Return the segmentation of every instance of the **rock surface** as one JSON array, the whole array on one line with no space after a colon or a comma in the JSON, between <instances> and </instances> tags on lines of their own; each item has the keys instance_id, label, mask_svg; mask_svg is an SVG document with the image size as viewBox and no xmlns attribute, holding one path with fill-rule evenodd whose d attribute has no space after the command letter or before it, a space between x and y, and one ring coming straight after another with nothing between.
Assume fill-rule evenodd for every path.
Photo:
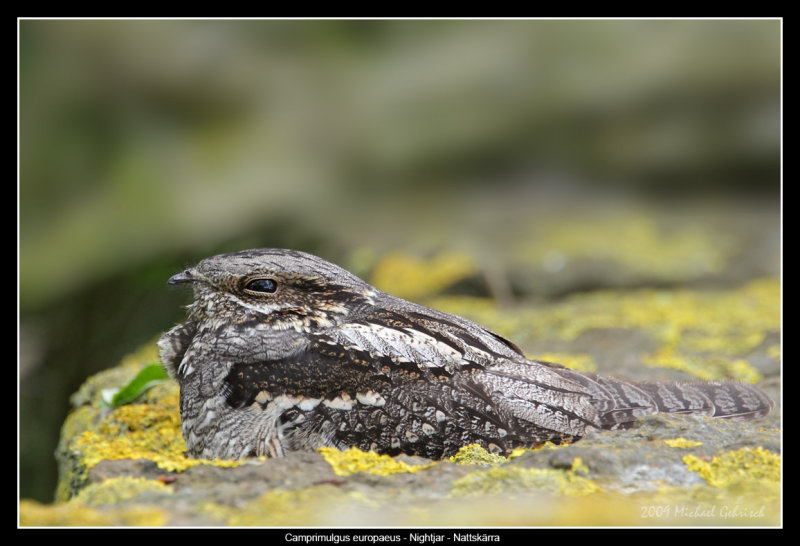
<instances>
[{"instance_id":1,"label":"rock surface","mask_svg":"<svg viewBox=\"0 0 800 546\"><path fill-rule=\"evenodd\" d=\"M533 337L546 342L566 364L642 379L731 378L758 382L776 402L776 409L764 420L740 423L695 417L655 415L642 419L631 430L591 434L575 444L515 452L508 460L470 446L448 461L380 456L355 450L292 453L281 459L252 459L241 463L191 460L184 458L175 383L163 383L149 390L136 402L112 409L102 404L102 390L124 386L143 366L157 360L154 345L148 345L116 367L91 377L72 398L74 409L65 422L57 455L60 471L57 502L49 506L23 500L20 505L21 526L77 525L96 526L116 525L317 527L432 527L563 526L718 526L772 526L780 524L781 420L778 336L775 296L777 280L765 279L724 291L665 290L598 294L568 299L532 309L499 309L486 301L440 300L451 311L462 312L518 340L523 324L534 325ZM579 318L567 323L564 314Z\"/></svg>"}]
</instances>

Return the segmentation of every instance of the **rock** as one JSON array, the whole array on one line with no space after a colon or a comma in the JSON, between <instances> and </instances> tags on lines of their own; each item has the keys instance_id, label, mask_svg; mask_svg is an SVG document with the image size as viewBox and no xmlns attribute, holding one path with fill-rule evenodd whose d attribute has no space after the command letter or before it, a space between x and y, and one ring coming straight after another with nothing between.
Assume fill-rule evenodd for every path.
<instances>
[{"instance_id":1,"label":"rock","mask_svg":"<svg viewBox=\"0 0 800 546\"><path fill-rule=\"evenodd\" d=\"M593 356L574 360L604 373L617 372L632 378L690 379L692 373L741 374L740 380L758 380L776 402L776 410L762 421L736 422L677 415L650 415L628 430L590 434L570 446L546 445L500 457L470 445L449 460L438 461L402 456L393 458L351 449L292 453L281 459L253 458L241 462L187 460L180 430L177 386L172 382L156 385L132 403L112 409L102 403L102 390L124 385L157 356L151 343L116 367L89 378L72 398L74 408L64 423L57 455L60 476L56 502L50 506L24 500L20 504L21 526L110 525L333 527L433 527L711 525L769 526L780 525L780 352L776 350L775 281L768 279L712 294L683 290L595 294L567 299L531 310L499 310L484 303L472 310L486 324L516 339L514 332L529 324L538 339L553 342L548 351ZM654 365L693 362L692 366L642 367L649 354ZM453 308L470 303L450 301ZM714 366L698 367L700 361Z\"/></svg>"}]
</instances>

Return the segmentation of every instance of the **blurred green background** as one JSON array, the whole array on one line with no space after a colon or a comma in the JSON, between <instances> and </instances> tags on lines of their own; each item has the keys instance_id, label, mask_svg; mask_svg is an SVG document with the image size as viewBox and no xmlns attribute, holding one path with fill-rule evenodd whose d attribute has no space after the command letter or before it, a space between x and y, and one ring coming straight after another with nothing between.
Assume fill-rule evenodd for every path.
<instances>
[{"instance_id":1,"label":"blurred green background","mask_svg":"<svg viewBox=\"0 0 800 546\"><path fill-rule=\"evenodd\" d=\"M56 475L53 453L72 392L93 372L112 366L123 356L180 320L189 294L166 287L169 275L209 254L258 246L293 247L320 254L387 288L394 282L410 299L429 290L488 295L506 303L529 298L553 298L593 288L733 283L779 272L781 27L779 20L277 21L128 21L20 20L19 25L19 399L20 496L50 502ZM459 280L440 283L403 274L416 259Z\"/></svg>"}]
</instances>

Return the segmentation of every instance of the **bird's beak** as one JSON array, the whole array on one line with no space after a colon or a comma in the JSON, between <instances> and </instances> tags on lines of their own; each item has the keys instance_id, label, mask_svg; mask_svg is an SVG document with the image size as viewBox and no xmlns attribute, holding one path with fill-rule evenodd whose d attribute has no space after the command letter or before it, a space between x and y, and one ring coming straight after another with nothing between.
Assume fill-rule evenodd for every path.
<instances>
[{"instance_id":1,"label":"bird's beak","mask_svg":"<svg viewBox=\"0 0 800 546\"><path fill-rule=\"evenodd\" d=\"M168 279L167 283L171 285L181 284L194 282L196 279L193 275L191 270L187 269L182 272L172 276Z\"/></svg>"}]
</instances>

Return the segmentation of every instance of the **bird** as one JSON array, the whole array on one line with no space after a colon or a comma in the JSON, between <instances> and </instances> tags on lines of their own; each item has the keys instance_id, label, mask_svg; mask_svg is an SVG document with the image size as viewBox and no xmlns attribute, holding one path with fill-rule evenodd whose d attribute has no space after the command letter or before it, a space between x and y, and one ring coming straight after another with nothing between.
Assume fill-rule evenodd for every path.
<instances>
[{"instance_id":1,"label":"bird","mask_svg":"<svg viewBox=\"0 0 800 546\"><path fill-rule=\"evenodd\" d=\"M515 343L473 321L414 303L381 291L338 265L299 250L260 248L211 256L169 278L169 285L191 285L194 294L185 321L166 331L157 343L164 368L179 385L181 425L188 457L206 459L239 459L262 456L281 457L291 452L330 447L444 459L471 443L500 455L550 442L561 444L576 441L590 432L628 428L640 417L658 412L700 415L736 421L762 418L773 409L773 401L757 387L737 382L635 382L573 370L559 364L529 359Z\"/></svg>"}]
</instances>

